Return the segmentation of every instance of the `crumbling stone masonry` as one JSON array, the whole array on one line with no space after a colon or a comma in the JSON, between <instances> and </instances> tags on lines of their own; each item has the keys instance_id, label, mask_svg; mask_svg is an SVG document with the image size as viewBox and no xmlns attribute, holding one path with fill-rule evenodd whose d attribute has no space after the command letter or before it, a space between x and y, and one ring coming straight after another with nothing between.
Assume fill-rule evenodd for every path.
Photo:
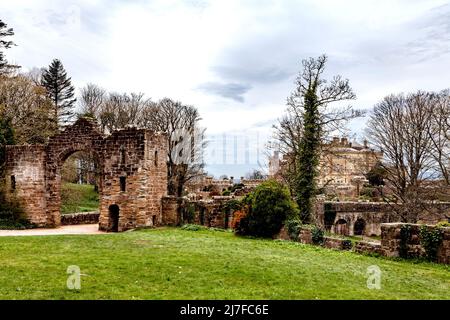
<instances>
[{"instance_id":1,"label":"crumbling stone masonry","mask_svg":"<svg viewBox=\"0 0 450 320\"><path fill-rule=\"evenodd\" d=\"M40 226L55 227L61 225L61 168L64 162L69 156L78 151L85 151L94 155L100 173L99 182L99 196L100 202L99 229L110 231L122 231L133 228L162 224L161 198L167 194L167 166L166 162L167 146L167 136L149 130L132 128L115 131L109 136L102 135L93 119L81 118L72 125L68 127L61 133L50 138L49 142L44 145L22 146L6 146L6 178L7 196L17 198L23 206L30 221Z\"/></svg>"}]
</instances>

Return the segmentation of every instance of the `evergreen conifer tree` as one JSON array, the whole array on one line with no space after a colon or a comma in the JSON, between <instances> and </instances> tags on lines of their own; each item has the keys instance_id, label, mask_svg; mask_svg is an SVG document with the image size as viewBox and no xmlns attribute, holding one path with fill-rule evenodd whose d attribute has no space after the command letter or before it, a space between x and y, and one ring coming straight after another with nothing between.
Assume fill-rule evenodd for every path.
<instances>
[{"instance_id":1,"label":"evergreen conifer tree","mask_svg":"<svg viewBox=\"0 0 450 320\"><path fill-rule=\"evenodd\" d=\"M74 107L76 100L74 97L74 88L71 83L71 78L68 77L63 65L60 60L54 59L50 65L49 68L44 71L42 77L42 86L46 88L49 98L52 100L54 109L54 119L59 127L66 125L71 120L74 115Z\"/></svg>"}]
</instances>

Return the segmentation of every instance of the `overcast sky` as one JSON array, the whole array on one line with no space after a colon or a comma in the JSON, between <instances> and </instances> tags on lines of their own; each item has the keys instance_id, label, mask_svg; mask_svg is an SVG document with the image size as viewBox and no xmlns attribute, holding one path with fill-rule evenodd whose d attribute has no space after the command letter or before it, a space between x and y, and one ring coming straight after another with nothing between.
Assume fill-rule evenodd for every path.
<instances>
[{"instance_id":1,"label":"overcast sky","mask_svg":"<svg viewBox=\"0 0 450 320\"><path fill-rule=\"evenodd\" d=\"M0 0L0 18L15 30L16 47L7 51L7 59L24 67L24 71L36 67L47 66L53 58L60 58L77 89L92 81L110 91L129 92L142 92L154 100L167 96L198 107L211 141L207 156L210 172L217 175L224 173L238 177L264 163L263 147L271 132L271 127L284 111L286 98L294 88L293 81L300 68L302 59L326 53L329 57L327 75L340 74L349 80L358 98L352 104L358 108L369 109L387 94L418 90L440 90L450 86L450 2L437 0L371 1L300 0L294 1L267 0L181 1L160 0L156 1L84 0L79 1L23 0ZM351 124L354 133L362 137L363 120ZM223 147L228 153L223 155Z\"/></svg>"}]
</instances>

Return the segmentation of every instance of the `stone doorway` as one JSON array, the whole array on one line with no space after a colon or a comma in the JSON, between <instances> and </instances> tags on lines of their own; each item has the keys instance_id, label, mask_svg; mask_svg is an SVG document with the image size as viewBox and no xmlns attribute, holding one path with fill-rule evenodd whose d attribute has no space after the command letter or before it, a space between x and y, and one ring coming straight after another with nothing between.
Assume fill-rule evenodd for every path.
<instances>
[{"instance_id":1,"label":"stone doorway","mask_svg":"<svg viewBox=\"0 0 450 320\"><path fill-rule=\"evenodd\" d=\"M118 205L114 204L110 206L109 207L109 216L110 226L109 231L114 232L118 232L119 230L119 223L120 209Z\"/></svg>"},{"instance_id":2,"label":"stone doorway","mask_svg":"<svg viewBox=\"0 0 450 320\"><path fill-rule=\"evenodd\" d=\"M364 234L366 223L363 219L359 218L355 221L354 228L354 235L364 235Z\"/></svg>"}]
</instances>

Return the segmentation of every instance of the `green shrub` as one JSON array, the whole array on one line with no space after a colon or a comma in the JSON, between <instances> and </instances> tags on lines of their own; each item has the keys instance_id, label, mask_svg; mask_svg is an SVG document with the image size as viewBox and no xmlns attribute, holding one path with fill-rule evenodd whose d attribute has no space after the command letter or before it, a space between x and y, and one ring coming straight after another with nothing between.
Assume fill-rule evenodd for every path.
<instances>
[{"instance_id":1,"label":"green shrub","mask_svg":"<svg viewBox=\"0 0 450 320\"><path fill-rule=\"evenodd\" d=\"M295 219L296 218L292 219L289 219L285 221L285 227L291 240L297 240L301 229L302 227L302 223L299 218Z\"/></svg>"},{"instance_id":2,"label":"green shrub","mask_svg":"<svg viewBox=\"0 0 450 320\"><path fill-rule=\"evenodd\" d=\"M186 207L183 208L183 221L189 224L193 223L195 220L195 208L194 204L190 203L188 203Z\"/></svg>"},{"instance_id":3,"label":"green shrub","mask_svg":"<svg viewBox=\"0 0 450 320\"><path fill-rule=\"evenodd\" d=\"M313 226L311 232L312 236L312 240L313 244L319 244L319 245L323 244L324 240L324 231L320 228L317 226Z\"/></svg>"},{"instance_id":4,"label":"green shrub","mask_svg":"<svg viewBox=\"0 0 450 320\"><path fill-rule=\"evenodd\" d=\"M26 217L25 213L19 201L15 197L11 197L8 199L6 199L3 193L2 189L0 189L0 229L26 229L33 228L36 226L29 222Z\"/></svg>"},{"instance_id":5,"label":"green shrub","mask_svg":"<svg viewBox=\"0 0 450 320\"><path fill-rule=\"evenodd\" d=\"M438 223L437 222L436 227L450 227L450 222L448 221L442 221Z\"/></svg>"},{"instance_id":6,"label":"green shrub","mask_svg":"<svg viewBox=\"0 0 450 320\"><path fill-rule=\"evenodd\" d=\"M342 249L346 250L350 250L351 249L353 245L351 240L350 239L346 239L342 241Z\"/></svg>"},{"instance_id":7,"label":"green shrub","mask_svg":"<svg viewBox=\"0 0 450 320\"><path fill-rule=\"evenodd\" d=\"M224 190L222 193L222 196L230 196L231 195L231 191L227 189L228 190Z\"/></svg>"},{"instance_id":8,"label":"green shrub","mask_svg":"<svg viewBox=\"0 0 450 320\"><path fill-rule=\"evenodd\" d=\"M437 252L439 247L442 242L443 238L443 230L438 228L430 228L424 225L420 226L420 241L422 246L425 250L427 259L431 261L435 261L437 256Z\"/></svg>"},{"instance_id":9,"label":"green shrub","mask_svg":"<svg viewBox=\"0 0 450 320\"><path fill-rule=\"evenodd\" d=\"M236 234L255 236L258 237L272 237L280 231L284 221L298 217L298 209L295 203L292 199L288 189L277 181L270 180L261 184L257 187L242 200L243 205L246 206L248 212L246 216L240 220L236 228Z\"/></svg>"},{"instance_id":10,"label":"green shrub","mask_svg":"<svg viewBox=\"0 0 450 320\"><path fill-rule=\"evenodd\" d=\"M208 228L204 226L193 224L186 224L181 227L182 230L193 231L207 230Z\"/></svg>"},{"instance_id":11,"label":"green shrub","mask_svg":"<svg viewBox=\"0 0 450 320\"><path fill-rule=\"evenodd\" d=\"M400 231L400 237L399 252L399 256L403 258L407 258L409 257L408 252L408 244L411 239L411 226L409 225L402 225Z\"/></svg>"}]
</instances>

